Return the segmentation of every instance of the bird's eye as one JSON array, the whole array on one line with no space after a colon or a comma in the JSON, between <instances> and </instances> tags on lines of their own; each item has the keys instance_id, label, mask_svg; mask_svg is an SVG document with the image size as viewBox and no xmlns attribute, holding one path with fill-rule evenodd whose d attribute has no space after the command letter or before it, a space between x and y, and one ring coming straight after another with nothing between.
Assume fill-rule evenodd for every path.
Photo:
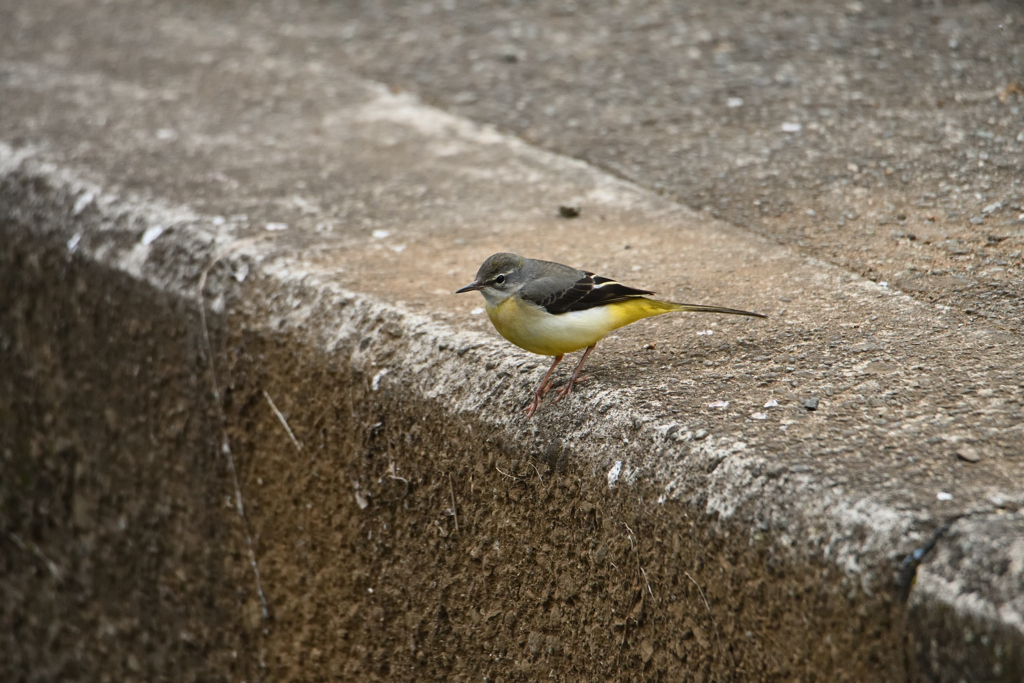
<instances>
[{"instance_id":1,"label":"bird's eye","mask_svg":"<svg viewBox=\"0 0 1024 683\"><path fill-rule=\"evenodd\" d=\"M494 283L500 285L505 283L506 279L505 275L499 275L495 278L494 279Z\"/></svg>"}]
</instances>

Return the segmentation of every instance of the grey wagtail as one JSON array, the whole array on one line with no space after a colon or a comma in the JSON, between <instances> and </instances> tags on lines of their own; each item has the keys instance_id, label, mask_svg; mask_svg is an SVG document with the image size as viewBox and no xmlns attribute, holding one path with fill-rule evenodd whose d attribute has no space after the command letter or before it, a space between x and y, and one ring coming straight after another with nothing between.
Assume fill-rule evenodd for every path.
<instances>
[{"instance_id":1,"label":"grey wagtail","mask_svg":"<svg viewBox=\"0 0 1024 683\"><path fill-rule=\"evenodd\" d=\"M533 416L545 394L553 387L552 373L565 354L586 348L568 383L560 389L553 403L559 402L570 394L585 361L598 342L613 330L645 318L671 312L684 311L730 314L766 318L763 314L715 306L676 303L645 298L653 292L632 288L605 277L554 262L530 259L509 253L497 253L485 260L472 283L460 289L456 293L480 291L486 300L486 311L495 328L507 340L532 353L553 356L554 360L535 392L531 403L526 410L528 418Z\"/></svg>"}]
</instances>

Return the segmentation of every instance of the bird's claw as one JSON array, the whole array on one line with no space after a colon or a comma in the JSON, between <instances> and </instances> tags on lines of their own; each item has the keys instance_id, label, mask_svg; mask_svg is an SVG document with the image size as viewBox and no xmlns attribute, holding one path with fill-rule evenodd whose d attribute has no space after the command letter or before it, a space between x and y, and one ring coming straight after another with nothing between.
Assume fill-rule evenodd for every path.
<instances>
[{"instance_id":1,"label":"bird's claw","mask_svg":"<svg viewBox=\"0 0 1024 683\"><path fill-rule=\"evenodd\" d=\"M539 407L540 403L540 396L535 395L533 399L527 407L525 408L526 418L529 419L533 416Z\"/></svg>"},{"instance_id":2,"label":"bird's claw","mask_svg":"<svg viewBox=\"0 0 1024 683\"><path fill-rule=\"evenodd\" d=\"M552 405L556 404L570 395L572 390L572 387L589 379L589 376L582 376L570 381L556 393L556 397L552 400Z\"/></svg>"},{"instance_id":3,"label":"bird's claw","mask_svg":"<svg viewBox=\"0 0 1024 683\"><path fill-rule=\"evenodd\" d=\"M525 410L527 419L531 418L539 408L544 397L551 388L551 382L546 382L537 389L532 400Z\"/></svg>"},{"instance_id":4,"label":"bird's claw","mask_svg":"<svg viewBox=\"0 0 1024 683\"><path fill-rule=\"evenodd\" d=\"M534 395L532 400L525 410L527 419L531 418L539 408L543 398L553 386L552 373L563 357L559 355L552 364ZM593 344L587 349L566 385L559 390L552 404L556 404L570 395L573 385L586 380L586 376L582 377L578 376L583 364L587 357L594 348Z\"/></svg>"}]
</instances>

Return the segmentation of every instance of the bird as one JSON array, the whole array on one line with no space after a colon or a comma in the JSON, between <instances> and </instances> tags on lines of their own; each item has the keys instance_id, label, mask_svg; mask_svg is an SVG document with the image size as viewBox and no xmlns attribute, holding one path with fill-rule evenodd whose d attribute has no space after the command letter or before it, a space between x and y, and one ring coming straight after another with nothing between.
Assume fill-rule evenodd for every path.
<instances>
[{"instance_id":1,"label":"bird","mask_svg":"<svg viewBox=\"0 0 1024 683\"><path fill-rule=\"evenodd\" d=\"M527 258L502 251L488 257L480 267L473 282L457 290L456 294L479 291L485 299L485 309L496 330L508 341L529 352L555 358L526 408L526 418L532 418L553 384L552 374L566 353L586 349L567 384L559 390L552 405L570 396L574 385L582 380L579 375L584 363L599 341L613 330L645 318L671 312L703 312L767 318L764 314L716 306L677 303L648 298L653 292L627 286L609 278L555 262Z\"/></svg>"}]
</instances>

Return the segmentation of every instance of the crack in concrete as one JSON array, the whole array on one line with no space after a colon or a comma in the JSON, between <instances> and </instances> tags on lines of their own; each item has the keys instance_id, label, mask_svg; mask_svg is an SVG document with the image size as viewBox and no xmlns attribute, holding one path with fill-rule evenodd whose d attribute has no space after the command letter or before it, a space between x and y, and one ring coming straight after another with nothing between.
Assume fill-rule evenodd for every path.
<instances>
[{"instance_id":1,"label":"crack in concrete","mask_svg":"<svg viewBox=\"0 0 1024 683\"><path fill-rule=\"evenodd\" d=\"M233 485L237 512L242 521L248 552L249 561L254 577L256 591L260 602L262 619L265 623L270 617L268 602L263 589L259 567L255 552L251 527L245 509L241 488L227 431L227 421L224 413L222 399L218 381L214 354L209 335L204 291L208 273L221 259L241 244L236 244L217 255L202 272L196 289L200 316L201 330L210 385L217 411L219 428L221 435L221 452L226 458ZM267 395L273 409L283 420L273 403ZM285 426L294 442L294 436L285 422ZM265 666L260 655L261 666Z\"/></svg>"}]
</instances>

